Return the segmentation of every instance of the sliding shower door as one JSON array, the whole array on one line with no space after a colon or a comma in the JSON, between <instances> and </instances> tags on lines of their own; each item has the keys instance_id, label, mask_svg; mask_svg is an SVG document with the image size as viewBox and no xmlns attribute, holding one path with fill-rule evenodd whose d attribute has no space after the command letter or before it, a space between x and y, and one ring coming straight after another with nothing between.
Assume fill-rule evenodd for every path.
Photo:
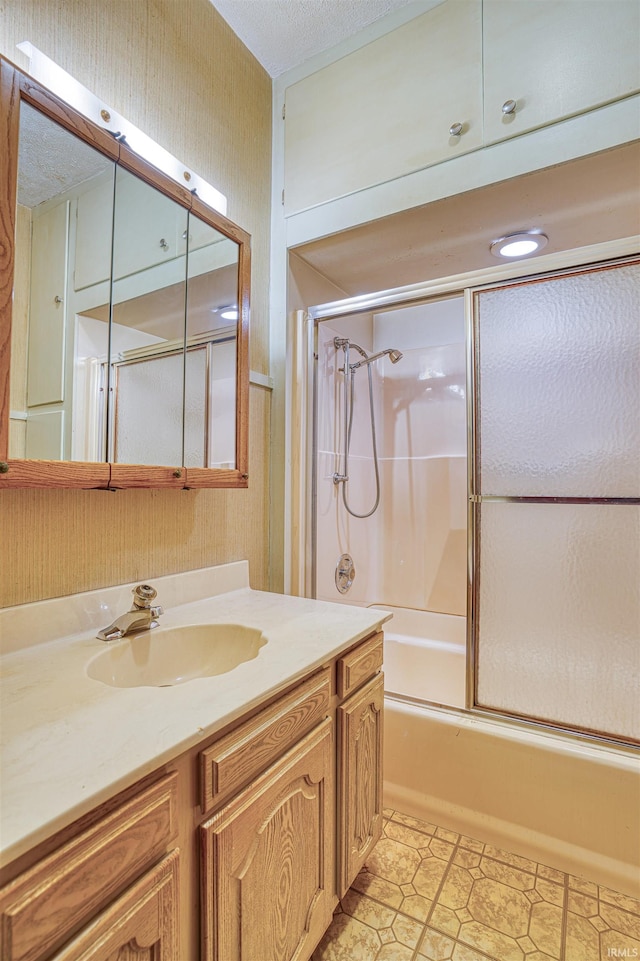
<instances>
[{"instance_id":1,"label":"sliding shower door","mask_svg":"<svg viewBox=\"0 0 640 961\"><path fill-rule=\"evenodd\" d=\"M474 522L473 620L475 707L626 741L640 741L640 349L640 265L630 261L476 291L473 296L473 349L475 386L474 451L471 497Z\"/></svg>"}]
</instances>

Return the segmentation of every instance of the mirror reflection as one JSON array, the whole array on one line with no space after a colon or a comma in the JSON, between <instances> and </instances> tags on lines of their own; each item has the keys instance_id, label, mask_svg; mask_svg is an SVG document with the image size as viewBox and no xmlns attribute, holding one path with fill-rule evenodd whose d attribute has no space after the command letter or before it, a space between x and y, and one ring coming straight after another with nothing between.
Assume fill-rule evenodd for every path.
<instances>
[{"instance_id":1,"label":"mirror reflection","mask_svg":"<svg viewBox=\"0 0 640 961\"><path fill-rule=\"evenodd\" d=\"M108 302L111 253L111 218L105 215L113 189L115 164L24 102L20 114L17 190L14 303L12 326L10 456L38 459L103 461L105 457L104 424L97 420L88 425L80 415L87 391L100 389L89 381L98 375L99 363L91 370L80 322L84 313ZM105 324L89 350L94 356L106 358L108 348L108 328ZM96 256L95 264L88 252L84 227L90 222ZM105 198L106 205L94 209L96 196Z\"/></svg>"},{"instance_id":2,"label":"mirror reflection","mask_svg":"<svg viewBox=\"0 0 640 961\"><path fill-rule=\"evenodd\" d=\"M160 191L96 151L27 104L21 104L14 307L12 332L10 456L53 460L231 468L236 466L236 381L239 245Z\"/></svg>"}]
</instances>

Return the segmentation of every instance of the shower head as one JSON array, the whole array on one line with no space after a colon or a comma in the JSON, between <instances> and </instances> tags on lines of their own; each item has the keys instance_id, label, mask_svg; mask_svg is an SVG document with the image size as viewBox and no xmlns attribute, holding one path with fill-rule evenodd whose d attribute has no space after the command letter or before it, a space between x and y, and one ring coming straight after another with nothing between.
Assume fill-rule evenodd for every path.
<instances>
[{"instance_id":1,"label":"shower head","mask_svg":"<svg viewBox=\"0 0 640 961\"><path fill-rule=\"evenodd\" d=\"M366 357L362 360L354 364L350 364L350 368L352 371L362 366L369 364L383 356L388 355L390 360L393 364L397 363L403 356L402 352L396 349L389 348L384 350L380 351L373 355Z\"/></svg>"}]
</instances>

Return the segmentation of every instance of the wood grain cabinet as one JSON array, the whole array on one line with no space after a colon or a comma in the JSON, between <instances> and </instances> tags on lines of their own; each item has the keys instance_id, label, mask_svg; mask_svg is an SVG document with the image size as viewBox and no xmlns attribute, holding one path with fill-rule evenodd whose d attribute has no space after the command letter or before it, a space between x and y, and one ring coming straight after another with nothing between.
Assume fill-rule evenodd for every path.
<instances>
[{"instance_id":1,"label":"wood grain cabinet","mask_svg":"<svg viewBox=\"0 0 640 961\"><path fill-rule=\"evenodd\" d=\"M0 953L3 961L307 961L330 923L338 899L349 887L382 831L382 633L375 633L251 711L220 734L193 747L137 785L110 800L21 861L2 875L8 880L0 891Z\"/></svg>"},{"instance_id":2,"label":"wood grain cabinet","mask_svg":"<svg viewBox=\"0 0 640 961\"><path fill-rule=\"evenodd\" d=\"M384 692L382 675L367 684L338 708L339 812L341 828L339 834L339 896L344 896L382 832L382 772L383 708Z\"/></svg>"},{"instance_id":3,"label":"wood grain cabinet","mask_svg":"<svg viewBox=\"0 0 640 961\"><path fill-rule=\"evenodd\" d=\"M330 923L335 904L333 865L334 811L332 722L327 719L255 783L202 826L203 961L255 961L262 958L272 961L306 960Z\"/></svg>"},{"instance_id":4,"label":"wood grain cabinet","mask_svg":"<svg viewBox=\"0 0 640 961\"><path fill-rule=\"evenodd\" d=\"M44 961L116 901L122 892L165 854L177 835L177 774L170 773L119 803L92 824L21 874L0 891L0 932L2 961ZM124 906L114 907L112 915L113 922L122 915L129 904L128 898Z\"/></svg>"}]
</instances>

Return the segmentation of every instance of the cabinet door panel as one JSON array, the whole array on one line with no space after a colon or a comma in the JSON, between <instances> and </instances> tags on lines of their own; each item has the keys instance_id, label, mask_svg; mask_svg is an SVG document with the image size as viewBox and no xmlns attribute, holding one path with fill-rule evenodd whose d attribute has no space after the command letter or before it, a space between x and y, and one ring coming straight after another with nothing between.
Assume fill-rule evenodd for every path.
<instances>
[{"instance_id":1,"label":"cabinet door panel","mask_svg":"<svg viewBox=\"0 0 640 961\"><path fill-rule=\"evenodd\" d=\"M334 797L331 721L326 720L270 770L201 828L203 904L203 961L294 961L306 959L331 921L335 899L333 892Z\"/></svg>"},{"instance_id":2,"label":"cabinet door panel","mask_svg":"<svg viewBox=\"0 0 640 961\"><path fill-rule=\"evenodd\" d=\"M177 777L171 774L117 807L109 814L0 890L0 951L3 961L41 961L98 913L149 865L159 858L176 834Z\"/></svg>"},{"instance_id":3,"label":"cabinet door panel","mask_svg":"<svg viewBox=\"0 0 640 961\"><path fill-rule=\"evenodd\" d=\"M638 56L638 38L640 31L640 7L635 0L591 0L586 4L570 0L543 2L539 0L485 0L483 10L484 108L485 142L494 142L632 94L640 88L640 60ZM502 105L508 100L516 100L515 115L503 116Z\"/></svg>"},{"instance_id":4,"label":"cabinet door panel","mask_svg":"<svg viewBox=\"0 0 640 961\"><path fill-rule=\"evenodd\" d=\"M175 961L178 957L179 929L178 896L178 852L175 851L150 871L55 957L52 961Z\"/></svg>"},{"instance_id":5,"label":"cabinet door panel","mask_svg":"<svg viewBox=\"0 0 640 961\"><path fill-rule=\"evenodd\" d=\"M382 832L382 758L384 685L383 676L379 675L338 708L340 830L339 835L339 895L344 896Z\"/></svg>"},{"instance_id":6,"label":"cabinet door panel","mask_svg":"<svg viewBox=\"0 0 640 961\"><path fill-rule=\"evenodd\" d=\"M286 93L285 144L285 209L288 214L401 176L481 146L481 0L458 0L440 5L386 35L289 87ZM448 131L455 122L463 125L462 135L453 138Z\"/></svg>"}]
</instances>

